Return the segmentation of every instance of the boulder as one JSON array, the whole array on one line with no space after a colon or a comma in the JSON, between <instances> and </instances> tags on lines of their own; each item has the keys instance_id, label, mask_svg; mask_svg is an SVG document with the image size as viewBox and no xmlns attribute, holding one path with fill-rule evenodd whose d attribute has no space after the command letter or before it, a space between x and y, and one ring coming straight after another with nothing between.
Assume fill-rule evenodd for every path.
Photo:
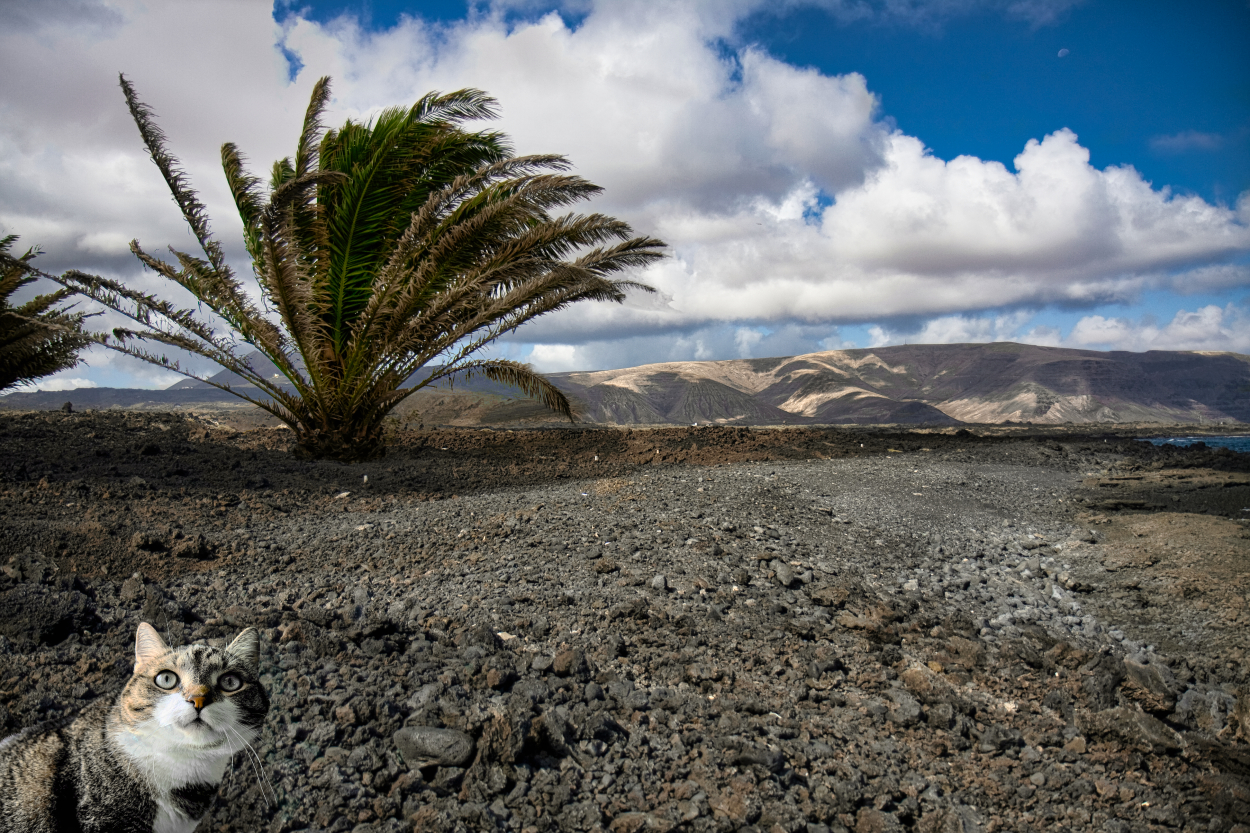
<instances>
[{"instance_id":1,"label":"boulder","mask_svg":"<svg viewBox=\"0 0 1250 833\"><path fill-rule=\"evenodd\" d=\"M1183 749L1184 741L1178 733L1159 720L1136 707L1122 706L1095 712L1080 709L1076 713L1077 727L1087 736L1117 739L1145 753L1157 752L1167 754Z\"/></svg>"},{"instance_id":2,"label":"boulder","mask_svg":"<svg viewBox=\"0 0 1250 833\"><path fill-rule=\"evenodd\" d=\"M411 726L398 730L393 737L395 745L410 769L436 766L462 767L471 760L474 750L474 738L463 732L447 728L424 726Z\"/></svg>"}]
</instances>

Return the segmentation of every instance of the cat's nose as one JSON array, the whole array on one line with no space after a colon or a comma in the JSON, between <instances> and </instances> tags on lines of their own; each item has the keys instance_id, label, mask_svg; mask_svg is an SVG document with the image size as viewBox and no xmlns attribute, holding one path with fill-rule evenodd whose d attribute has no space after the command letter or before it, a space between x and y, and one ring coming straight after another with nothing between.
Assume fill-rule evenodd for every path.
<instances>
[{"instance_id":1,"label":"cat's nose","mask_svg":"<svg viewBox=\"0 0 1250 833\"><path fill-rule=\"evenodd\" d=\"M186 701L192 703L197 712L211 701L211 691L207 686L202 685L188 686L184 692L184 697Z\"/></svg>"}]
</instances>

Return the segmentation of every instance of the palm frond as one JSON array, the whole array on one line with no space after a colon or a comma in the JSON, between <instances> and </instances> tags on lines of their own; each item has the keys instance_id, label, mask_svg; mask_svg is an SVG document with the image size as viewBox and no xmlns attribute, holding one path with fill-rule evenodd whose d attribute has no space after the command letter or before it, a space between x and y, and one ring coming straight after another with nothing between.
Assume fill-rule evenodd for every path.
<instances>
[{"instance_id":1,"label":"palm frond","mask_svg":"<svg viewBox=\"0 0 1250 833\"><path fill-rule=\"evenodd\" d=\"M431 92L422 97L411 109L411 118L415 121L428 122L442 122L457 124L467 121L477 121L492 120L498 117L497 101L483 91L471 88L465 88L446 94Z\"/></svg>"},{"instance_id":2,"label":"palm frond","mask_svg":"<svg viewBox=\"0 0 1250 833\"><path fill-rule=\"evenodd\" d=\"M271 171L271 177L270 186L272 190L275 190L289 180L295 177L295 169L291 162L290 158L284 158L274 162Z\"/></svg>"},{"instance_id":3,"label":"palm frond","mask_svg":"<svg viewBox=\"0 0 1250 833\"><path fill-rule=\"evenodd\" d=\"M0 390L19 384L31 382L48 375L77 366L80 362L78 352L90 342L90 338L83 330L83 323L90 315L59 305L73 294L64 289L36 296L16 307L9 301L14 292L35 282L40 272L29 264L40 253L37 247L30 248L17 259L8 253L17 238L15 234L0 238Z\"/></svg>"},{"instance_id":4,"label":"palm frond","mask_svg":"<svg viewBox=\"0 0 1250 833\"><path fill-rule=\"evenodd\" d=\"M222 145L221 152L222 164L228 185L243 223L245 244L248 252L254 261L258 259L260 250L259 218L263 207L261 193L261 179L246 172L245 159L234 143L228 142Z\"/></svg>"},{"instance_id":5,"label":"palm frond","mask_svg":"<svg viewBox=\"0 0 1250 833\"><path fill-rule=\"evenodd\" d=\"M148 105L139 100L132 85L123 74L119 74L119 80L129 109L151 158L162 174L185 219L213 267L220 270L226 268L219 244L211 238L206 208L188 185L187 177L178 160L166 150L166 136L156 124L153 111Z\"/></svg>"},{"instance_id":6,"label":"palm frond","mask_svg":"<svg viewBox=\"0 0 1250 833\"><path fill-rule=\"evenodd\" d=\"M324 76L315 83L306 113L303 128L297 148L294 172L297 178L316 170L321 135L324 129L321 123L320 118L330 99L330 77Z\"/></svg>"}]
</instances>

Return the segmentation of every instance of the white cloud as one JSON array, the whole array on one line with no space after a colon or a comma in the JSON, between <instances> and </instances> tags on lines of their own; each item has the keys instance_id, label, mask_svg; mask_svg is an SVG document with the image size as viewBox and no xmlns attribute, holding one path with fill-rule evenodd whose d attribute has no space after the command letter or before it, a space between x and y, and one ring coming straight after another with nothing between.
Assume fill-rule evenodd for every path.
<instances>
[{"instance_id":1,"label":"white cloud","mask_svg":"<svg viewBox=\"0 0 1250 833\"><path fill-rule=\"evenodd\" d=\"M1015 0L1006 4L1006 9L1009 14L1024 20L1037 27L1053 24L1061 20L1067 11L1082 4L1085 0Z\"/></svg>"},{"instance_id":2,"label":"white cloud","mask_svg":"<svg viewBox=\"0 0 1250 833\"><path fill-rule=\"evenodd\" d=\"M528 359L534 366L542 371L551 373L577 370L582 369L577 346L564 344L541 344L535 345Z\"/></svg>"},{"instance_id":3,"label":"white cloud","mask_svg":"<svg viewBox=\"0 0 1250 833\"><path fill-rule=\"evenodd\" d=\"M979 343L1006 341L1073 348L1137 351L1152 350L1180 350L1250 352L1250 314L1245 307L1229 304L1225 306L1207 305L1194 311L1180 310L1169 323L1161 325L1151 315L1136 319L1099 315L1082 316L1072 324L1066 337L1056 326L1033 324L1034 314L1022 311L999 315L967 315L945 316L927 320L917 331L893 330L877 325L868 327L871 347L908 343L919 344Z\"/></svg>"},{"instance_id":4,"label":"white cloud","mask_svg":"<svg viewBox=\"0 0 1250 833\"><path fill-rule=\"evenodd\" d=\"M979 298L965 300L990 306L1033 301L1076 300L1101 292L1119 293L1121 284L1148 271L1250 249L1250 214L1244 201L1237 211L1209 205L1196 197L1178 197L1151 188L1132 167L1113 167L1100 171L1089 165L1089 154L1065 128L1038 141L1030 140L1010 172L1001 164L964 156L946 163L926 153L919 140L895 133L886 166L873 173L865 185L838 195L838 203L825 211L822 229L845 264L873 274L915 282L937 279L975 285ZM936 286L927 293L940 303L947 303Z\"/></svg>"},{"instance_id":5,"label":"white cloud","mask_svg":"<svg viewBox=\"0 0 1250 833\"><path fill-rule=\"evenodd\" d=\"M1064 346L1137 351L1152 350L1187 350L1250 353L1250 314L1243 308L1230 304L1225 306L1207 305L1195 311L1180 310L1166 325L1160 325L1148 318L1136 321L1125 318L1109 318L1099 315L1084 317L1075 325Z\"/></svg>"},{"instance_id":6,"label":"white cloud","mask_svg":"<svg viewBox=\"0 0 1250 833\"><path fill-rule=\"evenodd\" d=\"M301 85L328 71L337 78L337 105L347 110L368 111L382 105L410 101L428 90L477 86L501 100L505 126L521 152L567 152L580 171L608 189L604 204L616 209L674 202L709 207L744 204L761 194L780 201L795 184L810 178L829 190L857 183L878 159L883 130L871 120L878 104L861 75L830 77L790 66L748 48L729 61L708 40L722 35L733 18L718 14L697 15L689 3L602 3L574 32L555 14L512 28L494 17L437 31L411 18L385 33L365 33L347 21L328 28L298 20L288 26L284 43L305 61Z\"/></svg>"},{"instance_id":7,"label":"white cloud","mask_svg":"<svg viewBox=\"0 0 1250 833\"><path fill-rule=\"evenodd\" d=\"M12 392L59 391L66 391L81 388L92 388L97 387L95 382L84 377L58 374L45 377L28 384L16 386Z\"/></svg>"},{"instance_id":8,"label":"white cloud","mask_svg":"<svg viewBox=\"0 0 1250 833\"><path fill-rule=\"evenodd\" d=\"M869 328L871 339L869 346L874 347L900 343L937 344L969 343L1022 340L1024 327L1033 317L1030 312L1018 311L1012 313L990 316L944 316L929 320L916 332L891 331L879 325L874 325Z\"/></svg>"},{"instance_id":9,"label":"white cloud","mask_svg":"<svg viewBox=\"0 0 1250 833\"><path fill-rule=\"evenodd\" d=\"M755 356L755 349L763 339L765 333L757 329L743 327L736 330L734 337L735 344L737 348L739 357L744 358L751 358Z\"/></svg>"},{"instance_id":10,"label":"white cloud","mask_svg":"<svg viewBox=\"0 0 1250 833\"><path fill-rule=\"evenodd\" d=\"M509 342L497 345L496 354L517 360L530 362L541 372L614 369L667 361L695 361L788 356L857 346L843 339L838 328L790 323L774 329L762 327L741 327L730 324L716 324L687 331L660 335L648 334L610 340L590 340L575 344L552 345L548 344L525 345Z\"/></svg>"},{"instance_id":11,"label":"white cloud","mask_svg":"<svg viewBox=\"0 0 1250 833\"><path fill-rule=\"evenodd\" d=\"M623 314L607 309L559 316L541 323L528 337L576 340L611 329L620 334L734 320L850 322L901 316L935 316L1047 303L1088 304L1130 300L1148 288L1209 289L1250 285L1250 274L1244 266L1209 263L1250 249L1250 201L1243 198L1234 210L1151 188L1132 167L1093 168L1074 134L1063 129L1024 148L1011 172L1000 164L962 156L948 163L927 154L919 140L896 133L887 140L884 166L870 170L864 184L839 191L836 202L812 218L816 191L809 180L797 182L778 200L757 194L752 202L732 211L715 212L669 202L638 207L658 234L674 244L675 258L651 270L646 277L673 298L671 314Z\"/></svg>"},{"instance_id":12,"label":"white cloud","mask_svg":"<svg viewBox=\"0 0 1250 833\"><path fill-rule=\"evenodd\" d=\"M164 389L184 379L183 375L93 344L79 354L81 362L78 366L38 380L27 389L68 390L77 387L100 387L150 389ZM180 362L180 366L203 375L211 375L222 369L207 359L173 350L156 351ZM107 325L100 325L100 329L108 329Z\"/></svg>"},{"instance_id":13,"label":"white cloud","mask_svg":"<svg viewBox=\"0 0 1250 833\"><path fill-rule=\"evenodd\" d=\"M0 5L0 28L13 32L23 32L28 36L32 33L46 31L54 27L63 30L67 28L93 30L96 35L122 23L122 16L110 5L90 0L40 0L36 2L7 2Z\"/></svg>"}]
</instances>

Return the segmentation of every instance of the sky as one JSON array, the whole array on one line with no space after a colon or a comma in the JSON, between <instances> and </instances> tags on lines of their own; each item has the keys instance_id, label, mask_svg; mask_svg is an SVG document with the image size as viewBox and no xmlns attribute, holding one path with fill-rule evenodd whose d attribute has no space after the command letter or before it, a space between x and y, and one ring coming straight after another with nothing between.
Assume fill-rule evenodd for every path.
<instances>
[{"instance_id":1,"label":"sky","mask_svg":"<svg viewBox=\"0 0 1250 833\"><path fill-rule=\"evenodd\" d=\"M483 89L499 100L501 128L520 153L562 153L604 193L578 210L605 211L670 244L670 257L635 276L658 290L617 304L582 304L527 324L492 350L547 372L618 368L659 361L751 358L893 344L1010 341L1097 350L1250 350L1250 2L1233 0L1185 4L1150 0L497 0L493 2L369 0L7 0L0 10L0 231L44 250L35 264L55 273L71 267L113 277L189 305L195 302L141 267L127 248L135 237L151 252L194 243L126 112L116 75L123 71L149 105L209 210L215 233L240 276L250 275L238 220L221 175L218 148L234 140L260 173L293 150L312 85L323 74L333 77L328 125L414 102L429 90ZM168 386L180 377L108 351L92 349L85 364L38 382L40 389ZM187 366L211 374L216 366L195 358ZM107 314L92 320L102 328L122 323Z\"/></svg>"}]
</instances>

